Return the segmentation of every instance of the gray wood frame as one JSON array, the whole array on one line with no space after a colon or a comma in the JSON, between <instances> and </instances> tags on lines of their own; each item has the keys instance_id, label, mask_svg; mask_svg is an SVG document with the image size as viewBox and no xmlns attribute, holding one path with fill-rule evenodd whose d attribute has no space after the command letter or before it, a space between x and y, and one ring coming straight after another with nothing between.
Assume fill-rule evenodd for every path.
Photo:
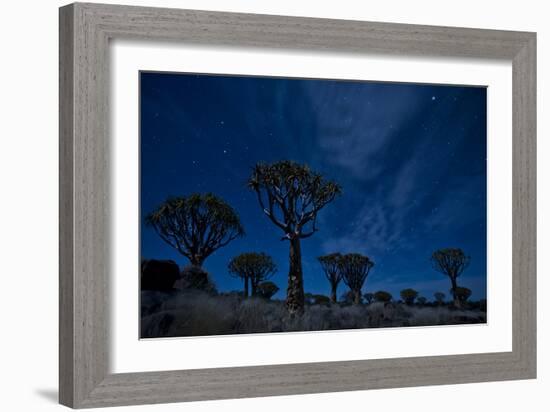
<instances>
[{"instance_id":1,"label":"gray wood frame","mask_svg":"<svg viewBox=\"0 0 550 412\"><path fill-rule=\"evenodd\" d=\"M413 386L535 378L536 374L536 94L536 37L534 33L320 19L77 3L60 8L60 353L60 403L74 408L267 396ZM512 352L388 359L120 374L109 374L108 327L108 178L109 174L108 97L109 38L140 39L305 50L318 50L506 59L513 63L513 346Z\"/></svg>"}]
</instances>

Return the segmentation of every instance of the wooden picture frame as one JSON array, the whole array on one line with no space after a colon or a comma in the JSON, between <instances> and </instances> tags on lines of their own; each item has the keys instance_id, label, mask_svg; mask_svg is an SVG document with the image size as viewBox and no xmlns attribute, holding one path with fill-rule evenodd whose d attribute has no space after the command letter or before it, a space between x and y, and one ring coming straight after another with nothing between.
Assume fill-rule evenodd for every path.
<instances>
[{"instance_id":1,"label":"wooden picture frame","mask_svg":"<svg viewBox=\"0 0 550 412\"><path fill-rule=\"evenodd\" d=\"M536 370L536 37L534 33L261 15L78 3L60 8L60 345L60 403L75 408L267 396L535 378ZM215 44L302 50L326 50L360 53L406 54L466 58L493 58L511 61L513 68L513 346L510 352L242 367L116 374L109 373L108 316L108 251L109 101L108 96L109 40L118 38L184 42L202 45Z\"/></svg>"}]
</instances>

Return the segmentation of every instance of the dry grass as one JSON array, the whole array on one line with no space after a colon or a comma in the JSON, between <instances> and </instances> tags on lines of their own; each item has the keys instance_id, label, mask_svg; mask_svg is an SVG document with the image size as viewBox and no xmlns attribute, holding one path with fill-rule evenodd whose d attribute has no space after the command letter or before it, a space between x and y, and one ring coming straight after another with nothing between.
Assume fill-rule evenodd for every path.
<instances>
[{"instance_id":1,"label":"dry grass","mask_svg":"<svg viewBox=\"0 0 550 412\"><path fill-rule=\"evenodd\" d=\"M259 298L242 299L239 295L223 295L213 296L203 292L191 290L166 293L158 292L141 292L141 337L194 336L276 332L330 330L387 327L418 326L481 323L486 323L486 313L478 310L453 310L447 307L428 307L410 306L394 303L374 303L370 305L345 306L339 305L306 305L304 316L292 319L287 316L283 301L269 301Z\"/></svg>"}]
</instances>

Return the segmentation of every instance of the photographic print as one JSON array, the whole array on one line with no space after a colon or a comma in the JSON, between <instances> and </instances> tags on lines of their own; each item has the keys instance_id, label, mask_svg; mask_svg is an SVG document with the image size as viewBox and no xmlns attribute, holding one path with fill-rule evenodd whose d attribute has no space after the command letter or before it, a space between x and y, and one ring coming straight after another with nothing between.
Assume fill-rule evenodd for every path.
<instances>
[{"instance_id":1,"label":"photographic print","mask_svg":"<svg viewBox=\"0 0 550 412\"><path fill-rule=\"evenodd\" d=\"M487 267L487 96L485 87L318 79L286 78L140 71L140 338L150 338L338 330L370 328L475 324L486 323Z\"/></svg>"}]
</instances>

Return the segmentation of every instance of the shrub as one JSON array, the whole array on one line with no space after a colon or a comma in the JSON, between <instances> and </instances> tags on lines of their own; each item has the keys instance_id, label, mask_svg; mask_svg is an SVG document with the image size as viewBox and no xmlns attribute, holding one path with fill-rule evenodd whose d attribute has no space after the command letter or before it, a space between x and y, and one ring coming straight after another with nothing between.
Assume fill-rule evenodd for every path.
<instances>
[{"instance_id":1,"label":"shrub","mask_svg":"<svg viewBox=\"0 0 550 412\"><path fill-rule=\"evenodd\" d=\"M258 283L257 290L257 295L268 300L279 291L279 287L277 285L270 281L266 281L259 284Z\"/></svg>"},{"instance_id":2,"label":"shrub","mask_svg":"<svg viewBox=\"0 0 550 412\"><path fill-rule=\"evenodd\" d=\"M469 289L465 287L456 287L455 290L455 294L458 299L461 303L465 303L468 300L471 295L472 291Z\"/></svg>"},{"instance_id":3,"label":"shrub","mask_svg":"<svg viewBox=\"0 0 550 412\"><path fill-rule=\"evenodd\" d=\"M304 316L290 317L282 300L268 300L257 297L245 299L237 293L225 293L214 296L196 289L187 289L179 291L166 292L146 291L141 292L141 337L146 338L160 337L193 336L300 331L333 330L387 327L418 326L477 323L486 322L486 313L479 310L458 310L443 306L411 306L390 302L375 302L369 305L350 305L346 306L317 304L305 306Z\"/></svg>"},{"instance_id":4,"label":"shrub","mask_svg":"<svg viewBox=\"0 0 550 412\"><path fill-rule=\"evenodd\" d=\"M195 289L203 291L214 295L218 293L214 284L211 280L208 273L200 267L195 265L188 265L182 270L181 275L181 289Z\"/></svg>"}]
</instances>

